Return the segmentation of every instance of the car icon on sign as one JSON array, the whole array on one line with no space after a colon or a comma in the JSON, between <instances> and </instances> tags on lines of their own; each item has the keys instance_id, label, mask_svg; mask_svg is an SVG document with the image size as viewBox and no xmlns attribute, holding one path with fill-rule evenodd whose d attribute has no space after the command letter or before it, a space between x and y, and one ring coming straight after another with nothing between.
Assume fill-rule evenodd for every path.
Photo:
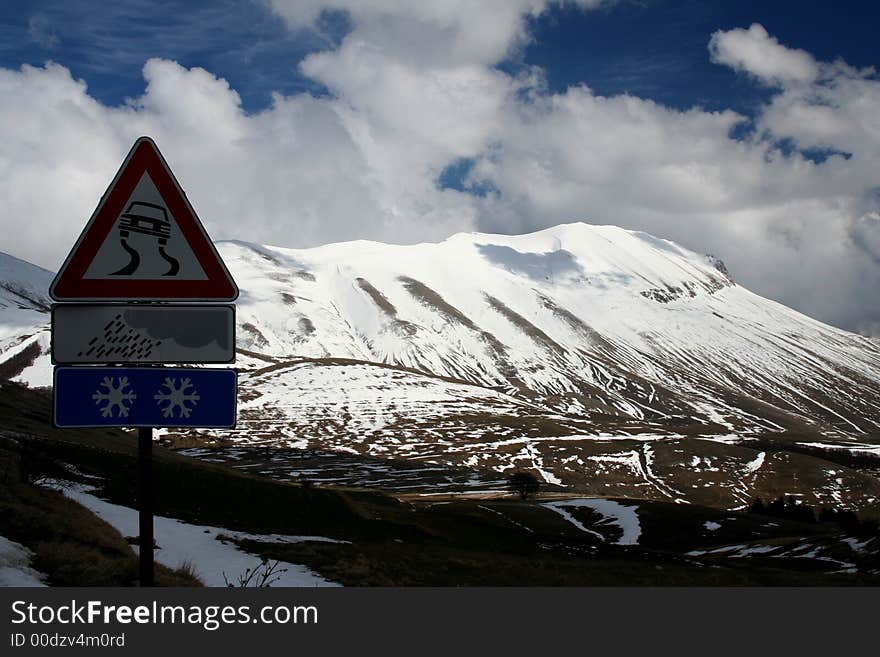
<instances>
[{"instance_id":1,"label":"car icon on sign","mask_svg":"<svg viewBox=\"0 0 880 657\"><path fill-rule=\"evenodd\" d=\"M121 217L119 228L121 237L128 237L130 233L140 233L157 237L160 245L165 245L170 237L171 227L165 208L159 205L145 202L136 201L131 203Z\"/></svg>"}]
</instances>

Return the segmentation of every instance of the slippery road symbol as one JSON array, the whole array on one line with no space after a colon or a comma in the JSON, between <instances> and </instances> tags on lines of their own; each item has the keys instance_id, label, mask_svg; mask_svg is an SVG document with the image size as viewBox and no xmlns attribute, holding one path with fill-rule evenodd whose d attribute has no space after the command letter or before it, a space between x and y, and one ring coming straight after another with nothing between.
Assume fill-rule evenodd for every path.
<instances>
[{"instance_id":1,"label":"slippery road symbol","mask_svg":"<svg viewBox=\"0 0 880 657\"><path fill-rule=\"evenodd\" d=\"M129 414L129 409L131 405L136 398L136 394L132 391L126 392L125 389L129 387L129 382L127 377L123 376L118 378L118 385L114 385L115 377L104 377L100 387L105 389L104 393L100 389L93 393L92 398L99 406L103 401L107 404L101 408L103 417L114 417L113 412L114 408L118 409L116 417L127 417Z\"/></svg>"},{"instance_id":2,"label":"slippery road symbol","mask_svg":"<svg viewBox=\"0 0 880 657\"><path fill-rule=\"evenodd\" d=\"M162 410L163 416L167 418L173 418L175 408L179 409L179 417L188 418L200 399L199 395L188 377L181 379L179 385L176 385L177 380L167 376L159 391L153 396L160 408L164 401L168 403ZM187 406L188 402L193 407ZM191 388L192 392L186 392Z\"/></svg>"},{"instance_id":3,"label":"slippery road symbol","mask_svg":"<svg viewBox=\"0 0 880 657\"><path fill-rule=\"evenodd\" d=\"M130 260L125 266L109 275L116 276L130 276L137 271L141 263L141 253L127 242L131 233L136 233L154 237L157 241L158 254L169 264L169 269L161 276L176 276L181 268L178 260L167 253L165 248L171 235L171 227L166 210L162 205L140 201L133 201L122 215L119 225L120 245L128 253Z\"/></svg>"},{"instance_id":4,"label":"slippery road symbol","mask_svg":"<svg viewBox=\"0 0 880 657\"><path fill-rule=\"evenodd\" d=\"M152 140L143 136L137 140L114 178L50 287L50 296L56 301L209 301L234 301L239 291L183 190ZM141 404L137 412L157 411L153 404ZM130 376L130 381L139 382L142 378ZM155 392L151 386L143 391ZM178 362L196 362L183 359Z\"/></svg>"}]
</instances>

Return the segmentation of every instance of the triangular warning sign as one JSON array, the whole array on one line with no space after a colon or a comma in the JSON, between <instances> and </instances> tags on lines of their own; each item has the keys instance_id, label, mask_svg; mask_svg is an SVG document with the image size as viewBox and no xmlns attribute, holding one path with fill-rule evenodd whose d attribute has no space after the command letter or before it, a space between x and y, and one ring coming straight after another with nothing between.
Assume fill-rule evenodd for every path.
<instances>
[{"instance_id":1,"label":"triangular warning sign","mask_svg":"<svg viewBox=\"0 0 880 657\"><path fill-rule=\"evenodd\" d=\"M51 285L49 294L57 301L132 300L155 301L193 300L234 300L238 295L238 289L185 195L154 142L149 137L141 137L135 143Z\"/></svg>"}]
</instances>

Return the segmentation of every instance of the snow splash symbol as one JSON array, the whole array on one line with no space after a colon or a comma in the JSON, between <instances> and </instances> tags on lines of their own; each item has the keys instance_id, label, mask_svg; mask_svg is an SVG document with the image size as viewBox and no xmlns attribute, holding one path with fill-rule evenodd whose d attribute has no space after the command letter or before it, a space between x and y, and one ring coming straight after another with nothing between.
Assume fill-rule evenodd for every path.
<instances>
[{"instance_id":1,"label":"snow splash symbol","mask_svg":"<svg viewBox=\"0 0 880 657\"><path fill-rule=\"evenodd\" d=\"M159 391L153 397L161 407L163 401L168 403L162 410L164 418L173 417L175 408L179 409L178 417L188 418L193 408L201 398L188 377L181 379L178 386L175 379L167 376ZM193 391L188 392L189 388Z\"/></svg>"},{"instance_id":2,"label":"snow splash symbol","mask_svg":"<svg viewBox=\"0 0 880 657\"><path fill-rule=\"evenodd\" d=\"M118 377L118 385L114 385L115 377L104 377L100 387L105 389L104 393L100 389L93 393L92 398L99 406L103 401L107 404L101 408L103 417L113 417L113 408L118 409L116 417L128 417L131 404L137 397L133 390L126 392L125 389L129 387L128 377Z\"/></svg>"}]
</instances>

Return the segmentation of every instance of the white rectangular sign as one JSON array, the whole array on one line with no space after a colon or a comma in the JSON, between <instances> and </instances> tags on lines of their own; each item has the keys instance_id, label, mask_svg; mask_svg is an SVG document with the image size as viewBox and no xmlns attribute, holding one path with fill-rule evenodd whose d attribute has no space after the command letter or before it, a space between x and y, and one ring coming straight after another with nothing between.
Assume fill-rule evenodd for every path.
<instances>
[{"instance_id":1,"label":"white rectangular sign","mask_svg":"<svg viewBox=\"0 0 880 657\"><path fill-rule=\"evenodd\" d=\"M235 358L235 307L228 305L59 304L52 308L52 361L57 364L122 364L181 363L191 364L232 363Z\"/></svg>"}]
</instances>

